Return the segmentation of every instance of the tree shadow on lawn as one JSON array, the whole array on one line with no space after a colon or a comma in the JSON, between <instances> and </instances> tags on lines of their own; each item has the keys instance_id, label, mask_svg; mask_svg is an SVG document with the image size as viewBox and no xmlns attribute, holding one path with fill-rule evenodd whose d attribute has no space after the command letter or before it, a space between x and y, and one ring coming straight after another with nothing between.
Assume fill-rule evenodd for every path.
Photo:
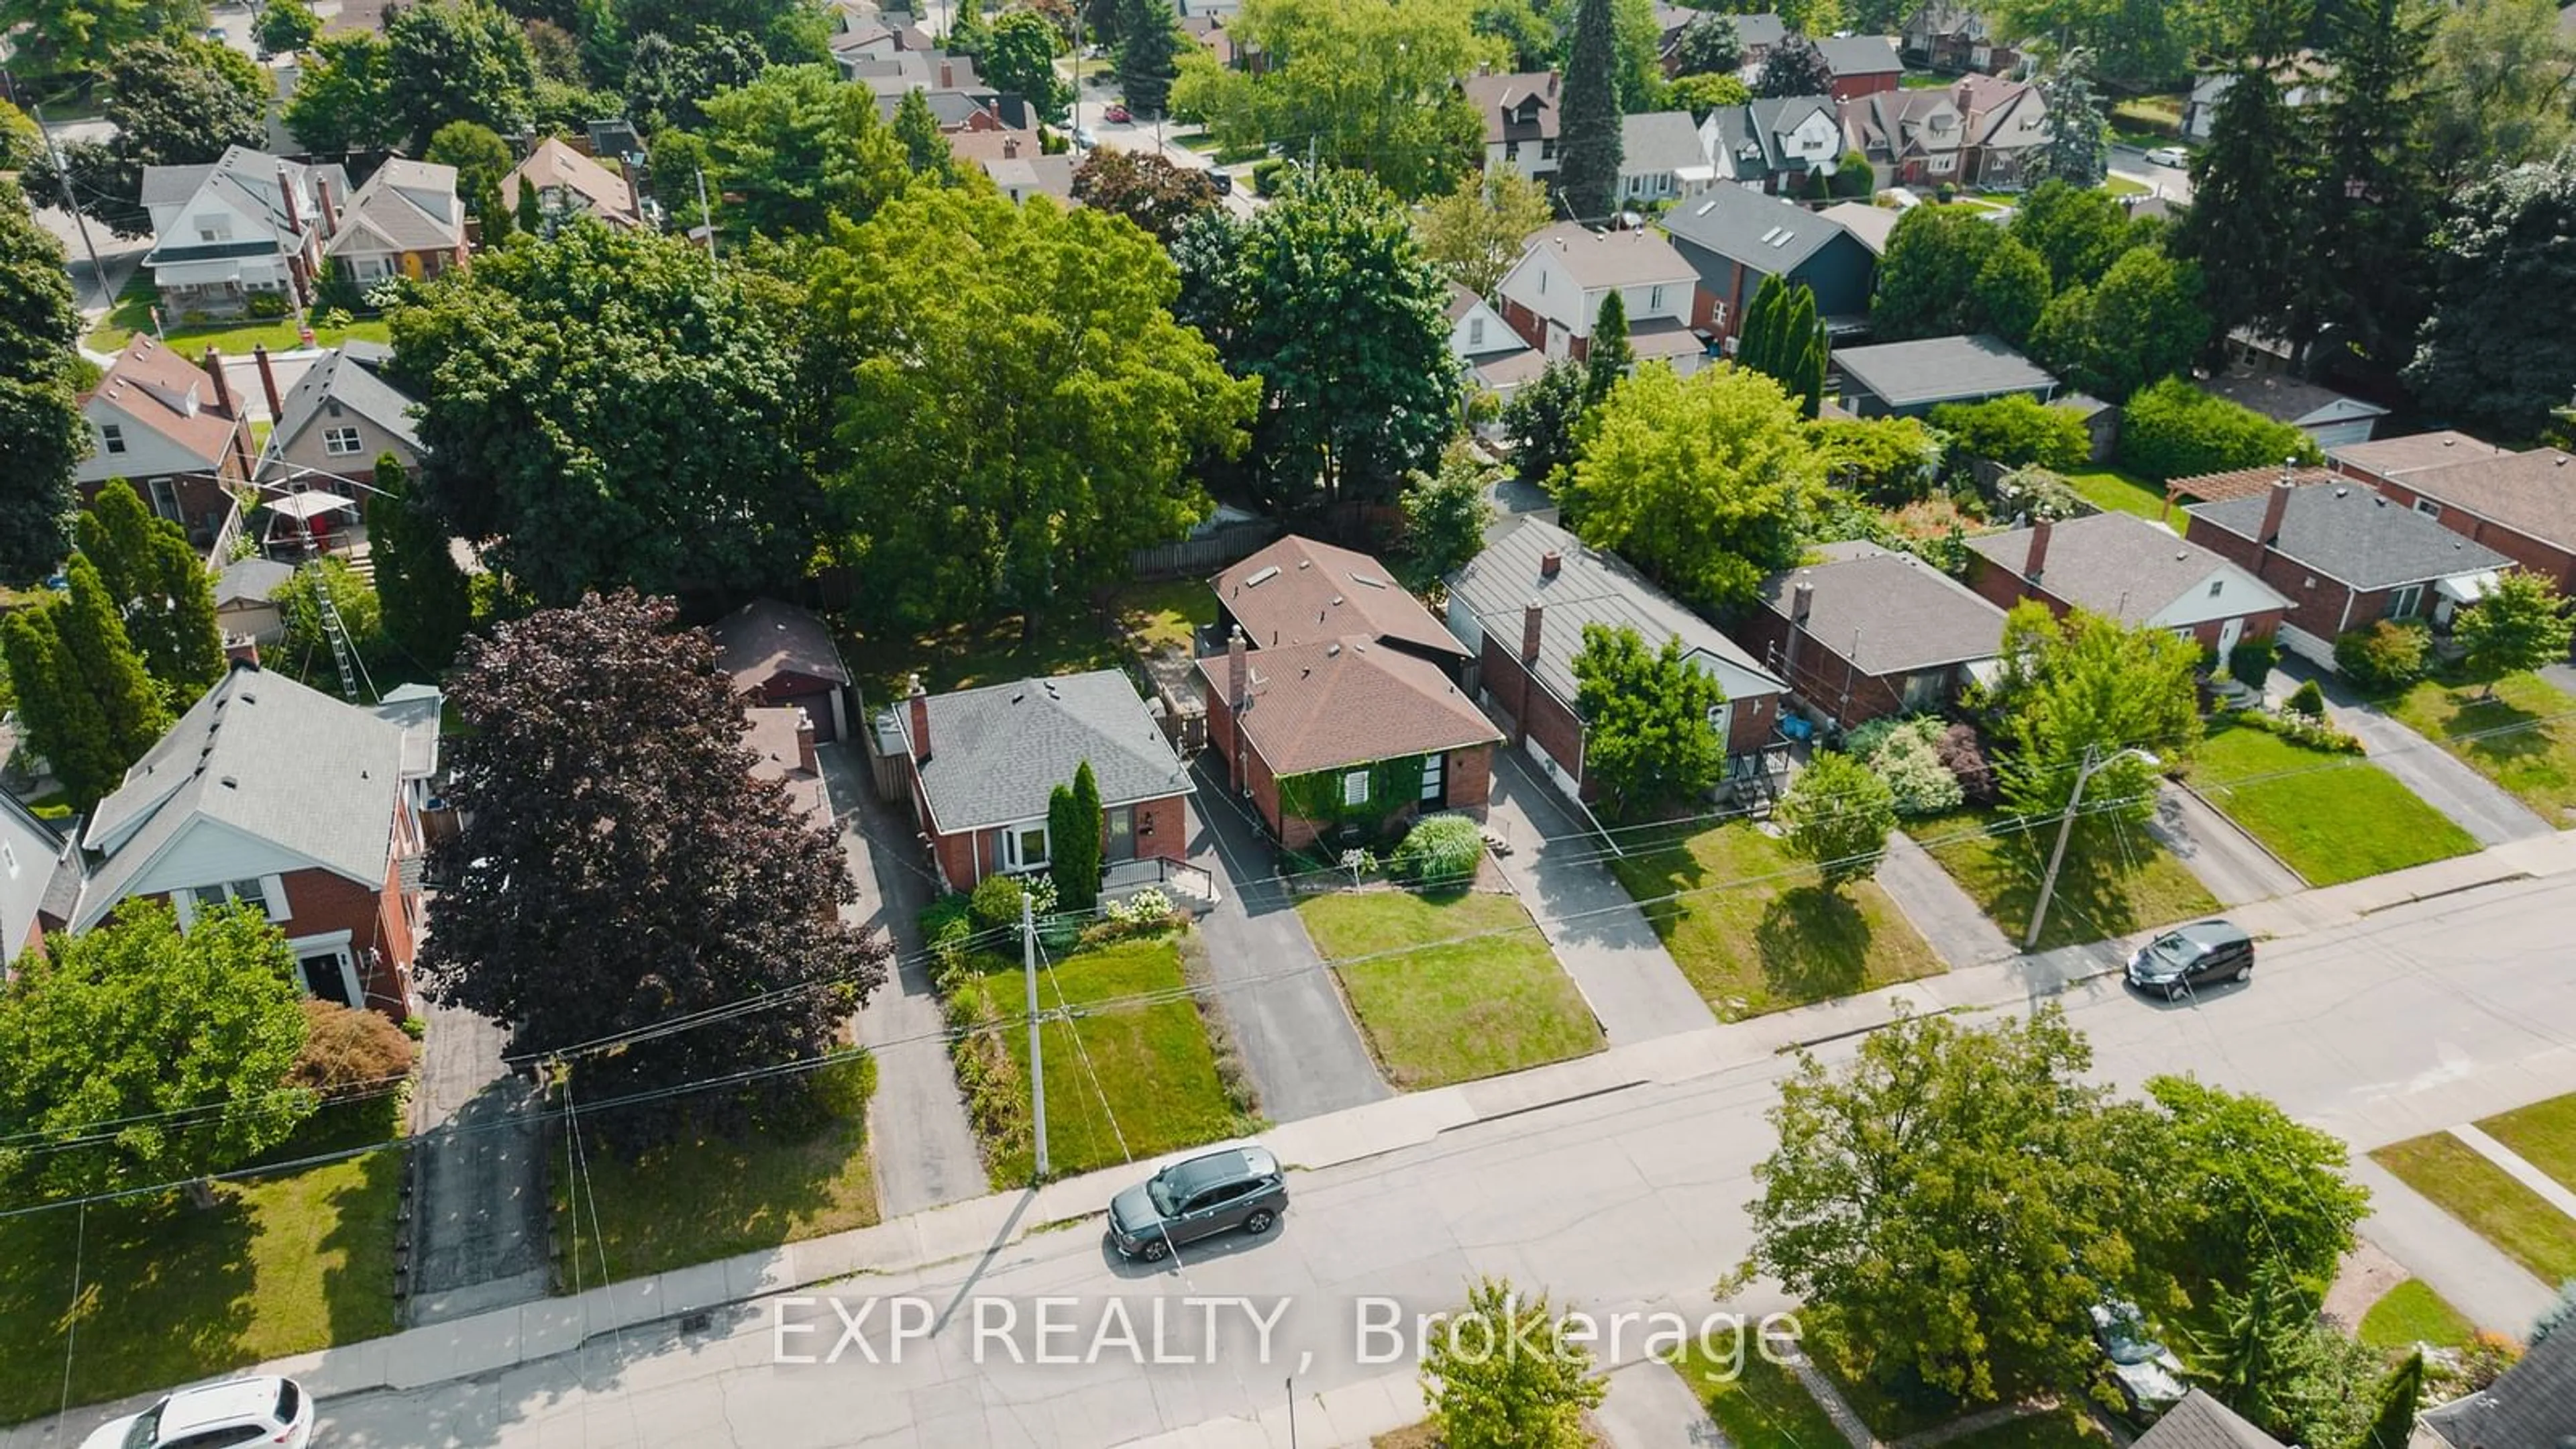
<instances>
[{"instance_id":1,"label":"tree shadow on lawn","mask_svg":"<svg viewBox=\"0 0 2576 1449\"><path fill-rule=\"evenodd\" d=\"M19 1422L70 1405L93 1403L190 1379L248 1360L244 1343L254 1320L253 1211L230 1194L207 1210L176 1195L89 1208L59 1209L0 1222L0 1365L0 1422ZM66 1395L66 1347L73 1352ZM76 1257L80 1287L72 1296Z\"/></svg>"},{"instance_id":2,"label":"tree shadow on lawn","mask_svg":"<svg viewBox=\"0 0 2576 1449\"><path fill-rule=\"evenodd\" d=\"M1851 899L1817 883L1783 889L1767 903L1754 935L1765 981L1773 992L1791 1004L1850 995L1863 987L1874 931Z\"/></svg>"},{"instance_id":3,"label":"tree shadow on lawn","mask_svg":"<svg viewBox=\"0 0 2576 1449\"><path fill-rule=\"evenodd\" d=\"M559 1135L551 1155L556 1170L552 1206L572 1241L580 1241L585 1281L597 1279L604 1245L608 1277L620 1280L721 1259L826 1232L874 1224L878 1220L875 1190L868 1166L852 1167L865 1148L864 1106L847 1116L781 1111L776 1118L733 1123L728 1131L702 1122L681 1125L671 1140L640 1147L611 1147L583 1113L582 1190L576 1203L570 1140Z\"/></svg>"}]
</instances>

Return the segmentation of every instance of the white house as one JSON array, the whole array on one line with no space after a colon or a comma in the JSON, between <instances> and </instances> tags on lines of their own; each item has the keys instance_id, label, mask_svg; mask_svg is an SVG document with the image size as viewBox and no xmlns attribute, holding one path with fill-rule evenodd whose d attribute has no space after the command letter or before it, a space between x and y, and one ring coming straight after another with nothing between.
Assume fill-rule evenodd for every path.
<instances>
[{"instance_id":1,"label":"white house","mask_svg":"<svg viewBox=\"0 0 2576 1449\"><path fill-rule=\"evenodd\" d=\"M1615 289L1621 296L1629 324L1630 343L1638 362L1662 359L1684 375L1697 371L1706 353L1706 344L1689 326L1699 274L1661 234L1645 230L1600 233L1573 223L1560 223L1537 232L1498 288L1504 318L1521 338L1549 358L1584 358L1602 304Z\"/></svg>"},{"instance_id":2,"label":"white house","mask_svg":"<svg viewBox=\"0 0 2576 1449\"><path fill-rule=\"evenodd\" d=\"M1554 72L1472 76L1460 88L1483 122L1486 171L1508 167L1531 179L1555 174L1559 167L1557 152L1560 123L1559 79Z\"/></svg>"},{"instance_id":3,"label":"white house","mask_svg":"<svg viewBox=\"0 0 2576 1449\"><path fill-rule=\"evenodd\" d=\"M1529 346L1488 302L1463 285L1452 282L1447 316L1451 326L1450 352L1470 382L1506 401L1522 385L1544 368L1546 359Z\"/></svg>"},{"instance_id":4,"label":"white house","mask_svg":"<svg viewBox=\"0 0 2576 1449\"><path fill-rule=\"evenodd\" d=\"M1626 115L1622 120L1622 156L1619 175L1619 196L1624 203L1642 203L1675 200L1699 194L1715 182L1715 168L1707 153L1705 138L1686 110Z\"/></svg>"},{"instance_id":5,"label":"white house","mask_svg":"<svg viewBox=\"0 0 2576 1449\"><path fill-rule=\"evenodd\" d=\"M2324 103L2329 97L2329 84L2333 74L2330 64L2313 51L2301 51L2280 65L2274 73L2281 86L2283 105L2293 109ZM2208 140L2214 133L2219 104L2236 79L2231 73L2209 73L2198 77L2187 99L2181 119L2182 135L2191 140Z\"/></svg>"},{"instance_id":6,"label":"white house","mask_svg":"<svg viewBox=\"0 0 2576 1449\"><path fill-rule=\"evenodd\" d=\"M309 303L333 200L348 196L346 172L339 165L307 166L234 145L212 164L144 167L140 197L157 239L141 264L152 272L166 320L176 323L190 313L239 314L255 294L282 295L293 304Z\"/></svg>"},{"instance_id":7,"label":"white house","mask_svg":"<svg viewBox=\"0 0 2576 1449\"><path fill-rule=\"evenodd\" d=\"M1712 164L1715 179L1733 180L1777 195L1803 184L1810 173L1832 176L1844 151L1843 127L1835 101L1825 95L1758 99L1748 105L1715 108L1701 125L1702 145Z\"/></svg>"}]
</instances>

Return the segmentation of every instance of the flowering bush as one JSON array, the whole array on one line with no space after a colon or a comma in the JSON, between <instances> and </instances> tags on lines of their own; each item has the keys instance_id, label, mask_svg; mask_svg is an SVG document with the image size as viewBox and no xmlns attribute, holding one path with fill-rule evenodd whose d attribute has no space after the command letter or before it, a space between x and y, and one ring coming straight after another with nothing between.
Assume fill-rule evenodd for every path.
<instances>
[{"instance_id":1,"label":"flowering bush","mask_svg":"<svg viewBox=\"0 0 2576 1449\"><path fill-rule=\"evenodd\" d=\"M1965 800L1981 806L1993 803L1998 795L1997 777L1983 751L1979 735L1973 726L1963 722L1951 725L1943 734L1936 747L1937 756L1959 783Z\"/></svg>"},{"instance_id":2,"label":"flowering bush","mask_svg":"<svg viewBox=\"0 0 2576 1449\"><path fill-rule=\"evenodd\" d=\"M1946 732L1940 720L1927 717L1899 722L1882 731L1875 728L1886 721L1875 721L1854 731L1848 742L1852 753L1889 785L1899 816L1933 815L1957 807L1965 797L1960 780L1943 761L1938 750Z\"/></svg>"},{"instance_id":3,"label":"flowering bush","mask_svg":"<svg viewBox=\"0 0 2576 1449\"><path fill-rule=\"evenodd\" d=\"M1484 848L1481 830L1473 820L1465 816L1445 815L1422 820L1413 826L1394 853L1390 863L1398 875L1417 882L1460 882L1474 875Z\"/></svg>"},{"instance_id":4,"label":"flowering bush","mask_svg":"<svg viewBox=\"0 0 2576 1449\"><path fill-rule=\"evenodd\" d=\"M1125 900L1112 902L1104 910L1110 922L1123 926L1146 924L1160 924L1172 914L1174 909L1168 897L1157 887L1146 887Z\"/></svg>"}]
</instances>

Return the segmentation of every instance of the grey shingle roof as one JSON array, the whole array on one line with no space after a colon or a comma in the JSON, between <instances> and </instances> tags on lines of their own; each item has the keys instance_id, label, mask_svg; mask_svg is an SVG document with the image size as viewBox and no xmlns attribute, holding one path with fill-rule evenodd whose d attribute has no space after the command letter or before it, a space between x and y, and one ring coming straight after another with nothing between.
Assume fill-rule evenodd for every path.
<instances>
[{"instance_id":1,"label":"grey shingle roof","mask_svg":"<svg viewBox=\"0 0 2576 1449\"><path fill-rule=\"evenodd\" d=\"M1821 38L1814 42L1836 77L1899 73L1902 69L1902 63L1895 47L1884 36L1863 35Z\"/></svg>"},{"instance_id":2,"label":"grey shingle roof","mask_svg":"<svg viewBox=\"0 0 2576 1449\"><path fill-rule=\"evenodd\" d=\"M87 827L83 844L106 855L83 894L77 924L92 924L123 898L131 882L190 821L201 817L304 857L315 865L372 887L381 885L388 873L403 754L401 727L256 666L236 664L129 770L119 788L99 804Z\"/></svg>"},{"instance_id":3,"label":"grey shingle roof","mask_svg":"<svg viewBox=\"0 0 2576 1449\"><path fill-rule=\"evenodd\" d=\"M1774 575L1761 585L1761 602L1775 614L1788 619L1796 586L1802 583L1812 588L1807 633L1823 646L1849 661L1864 674L1879 676L1991 657L2000 649L2005 613L1915 556L1857 544L1827 546L1825 562Z\"/></svg>"},{"instance_id":4,"label":"grey shingle roof","mask_svg":"<svg viewBox=\"0 0 2576 1449\"><path fill-rule=\"evenodd\" d=\"M1453 598L1463 600L1485 629L1516 651L1522 635L1525 605L1534 601L1543 605L1540 654L1535 671L1540 682L1571 708L1578 694L1572 662L1581 649L1584 624L1633 628L1652 647L1678 635L1687 651L1704 652L1736 674L1729 694L1777 693L1786 688L1777 676L1714 626L1662 592L1614 555L1590 548L1571 533L1527 514L1489 533L1485 550L1448 580ZM1561 556L1559 572L1551 578L1541 574L1543 556L1551 551Z\"/></svg>"},{"instance_id":5,"label":"grey shingle roof","mask_svg":"<svg viewBox=\"0 0 2576 1449\"><path fill-rule=\"evenodd\" d=\"M917 766L936 830L943 834L1043 818L1053 786L1070 782L1083 761L1090 762L1105 807L1192 793L1191 781L1127 676L1114 668L1083 673L1017 681L933 696L927 700L931 755ZM894 712L909 751L916 749L910 706L899 704Z\"/></svg>"},{"instance_id":6,"label":"grey shingle roof","mask_svg":"<svg viewBox=\"0 0 2576 1449\"><path fill-rule=\"evenodd\" d=\"M1831 361L1849 378L1893 408L1954 399L1981 399L2020 391L2039 395L2054 390L2058 380L1998 338L1983 334L1930 338L1836 350Z\"/></svg>"},{"instance_id":7,"label":"grey shingle roof","mask_svg":"<svg viewBox=\"0 0 2576 1449\"><path fill-rule=\"evenodd\" d=\"M1783 132L1795 130L1812 113L1820 113L1840 131L1841 125L1836 104L1827 96L1758 98L1746 106L1718 107L1712 114L1719 144L1741 160L1749 152L1768 170L1805 170L1805 161L1782 152L1774 139ZM1743 21L1752 17L1737 17L1740 31Z\"/></svg>"},{"instance_id":8,"label":"grey shingle roof","mask_svg":"<svg viewBox=\"0 0 2576 1449\"><path fill-rule=\"evenodd\" d=\"M2357 588L2370 589L2402 586L2465 573L2509 567L2512 560L2354 481L2291 488L2275 546L2285 557ZM2188 506L2186 513L2245 539L2257 539L2273 490Z\"/></svg>"},{"instance_id":9,"label":"grey shingle roof","mask_svg":"<svg viewBox=\"0 0 2576 1449\"><path fill-rule=\"evenodd\" d=\"M1723 185L1674 205L1661 222L1686 257L1698 262L1694 249L1745 265L1767 275L1784 275L1844 232L1838 222L1781 197L1771 196L1741 185Z\"/></svg>"},{"instance_id":10,"label":"grey shingle roof","mask_svg":"<svg viewBox=\"0 0 2576 1449\"><path fill-rule=\"evenodd\" d=\"M2389 409L2301 379L2274 373L2234 372L2198 383L2201 390L2251 409L2277 421L2296 424L2309 417L2340 406L2348 416L2381 416Z\"/></svg>"},{"instance_id":11,"label":"grey shingle roof","mask_svg":"<svg viewBox=\"0 0 2576 1449\"><path fill-rule=\"evenodd\" d=\"M1632 175L1652 175L1708 166L1697 126L1687 111L1666 111L1626 115L1622 120L1622 173Z\"/></svg>"},{"instance_id":12,"label":"grey shingle roof","mask_svg":"<svg viewBox=\"0 0 2576 1449\"><path fill-rule=\"evenodd\" d=\"M1550 246L1577 284L1589 290L1695 280L1696 272L1662 235L1647 229L1603 233L1571 221L1556 223L1530 236L1524 252Z\"/></svg>"},{"instance_id":13,"label":"grey shingle roof","mask_svg":"<svg viewBox=\"0 0 2576 1449\"><path fill-rule=\"evenodd\" d=\"M2562 1329L2534 1344L2519 1363L2487 1389L2423 1413L2422 1422L2456 1449L2562 1449L2576 1434L2576 1334Z\"/></svg>"},{"instance_id":14,"label":"grey shingle roof","mask_svg":"<svg viewBox=\"0 0 2576 1449\"><path fill-rule=\"evenodd\" d=\"M2283 1449L2282 1445L2196 1387L2164 1414L2154 1427L2135 1441L2135 1449Z\"/></svg>"},{"instance_id":15,"label":"grey shingle roof","mask_svg":"<svg viewBox=\"0 0 2576 1449\"><path fill-rule=\"evenodd\" d=\"M40 819L14 797L0 791L0 867L0 934L0 949L13 957L25 944L48 905L48 898L59 874L77 872L77 856L54 826Z\"/></svg>"},{"instance_id":16,"label":"grey shingle roof","mask_svg":"<svg viewBox=\"0 0 2576 1449\"><path fill-rule=\"evenodd\" d=\"M415 401L393 387L374 369L336 349L314 359L282 400L282 413L268 446L280 452L298 440L316 421L330 416L330 405L334 402L374 423L415 453L423 450L411 412ZM372 468L374 458L359 460Z\"/></svg>"},{"instance_id":17,"label":"grey shingle roof","mask_svg":"<svg viewBox=\"0 0 2576 1449\"><path fill-rule=\"evenodd\" d=\"M1732 16L1736 28L1740 44L1749 50L1778 45L1789 33L1785 22L1777 13L1757 13Z\"/></svg>"},{"instance_id":18,"label":"grey shingle roof","mask_svg":"<svg viewBox=\"0 0 2576 1449\"><path fill-rule=\"evenodd\" d=\"M269 602L277 589L292 576L293 568L282 562L254 555L233 561L224 568L215 585L217 606L239 602Z\"/></svg>"},{"instance_id":19,"label":"grey shingle roof","mask_svg":"<svg viewBox=\"0 0 2576 1449\"><path fill-rule=\"evenodd\" d=\"M2206 548L2187 542L2163 527L2125 513L2108 512L2054 523L2040 581L2047 592L2070 603L2129 624L2145 624L2198 589L2215 574L2225 573L2227 607L2206 616L2221 617L2286 606L2286 600L2241 568ZM2023 578L2035 529L2025 528L1966 539L1968 548Z\"/></svg>"},{"instance_id":20,"label":"grey shingle roof","mask_svg":"<svg viewBox=\"0 0 2576 1449\"><path fill-rule=\"evenodd\" d=\"M452 248L463 240L463 211L456 193L457 175L453 167L392 156L345 203L339 226L324 250L334 256L385 249L404 251Z\"/></svg>"}]
</instances>

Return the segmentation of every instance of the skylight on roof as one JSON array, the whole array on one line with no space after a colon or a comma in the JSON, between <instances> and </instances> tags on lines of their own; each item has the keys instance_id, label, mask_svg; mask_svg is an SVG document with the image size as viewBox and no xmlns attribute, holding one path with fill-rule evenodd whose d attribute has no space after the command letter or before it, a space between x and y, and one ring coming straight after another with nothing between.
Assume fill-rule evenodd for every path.
<instances>
[{"instance_id":1,"label":"skylight on roof","mask_svg":"<svg viewBox=\"0 0 2576 1449\"><path fill-rule=\"evenodd\" d=\"M1768 239L1768 243L1775 248L1784 246L1793 238L1793 234L1782 228L1774 237Z\"/></svg>"},{"instance_id":2,"label":"skylight on roof","mask_svg":"<svg viewBox=\"0 0 2576 1449\"><path fill-rule=\"evenodd\" d=\"M1764 244L1776 244L1776 239L1784 234L1783 229L1775 225L1765 232L1759 240Z\"/></svg>"}]
</instances>

